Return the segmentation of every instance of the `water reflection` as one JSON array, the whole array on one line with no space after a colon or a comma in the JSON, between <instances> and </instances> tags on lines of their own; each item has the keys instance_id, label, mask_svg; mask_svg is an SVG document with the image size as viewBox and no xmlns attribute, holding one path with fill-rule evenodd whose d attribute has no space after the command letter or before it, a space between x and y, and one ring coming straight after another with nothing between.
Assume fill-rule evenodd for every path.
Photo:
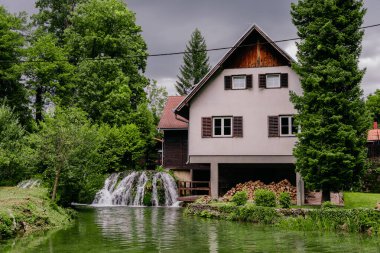
<instances>
[{"instance_id":1,"label":"water reflection","mask_svg":"<svg viewBox=\"0 0 380 253\"><path fill-rule=\"evenodd\" d=\"M113 207L82 210L76 224L69 228L24 238L12 240L0 245L0 252L47 252L52 253L71 252L188 252L325 252L380 252L379 238L370 238L352 234L340 235L328 233L309 233L279 230L271 227L257 226L247 223L240 223L214 220L185 216L182 209L170 208L141 208Z\"/></svg>"}]
</instances>

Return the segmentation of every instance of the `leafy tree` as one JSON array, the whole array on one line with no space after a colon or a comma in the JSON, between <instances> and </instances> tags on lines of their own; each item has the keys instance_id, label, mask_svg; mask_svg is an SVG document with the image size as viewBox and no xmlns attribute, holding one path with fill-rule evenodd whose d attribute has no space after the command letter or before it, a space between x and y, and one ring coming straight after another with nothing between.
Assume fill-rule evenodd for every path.
<instances>
[{"instance_id":1,"label":"leafy tree","mask_svg":"<svg viewBox=\"0 0 380 253\"><path fill-rule=\"evenodd\" d=\"M154 80L146 87L147 98L149 103L149 107L156 119L156 121L158 121L160 117L166 102L167 101L168 93L165 87L161 87L157 86L157 82L158 81Z\"/></svg>"},{"instance_id":2,"label":"leafy tree","mask_svg":"<svg viewBox=\"0 0 380 253\"><path fill-rule=\"evenodd\" d=\"M78 94L79 106L89 113L90 117L97 122L104 122L112 124L126 124L128 112L136 110L140 103L145 103L146 97L144 89L149 82L142 74L146 65L146 45L141 35L141 28L135 24L135 15L129 10L124 2L120 0L89 0L77 5L70 20L71 25L65 32L66 44L73 61L78 65L78 72L82 81ZM93 58L96 60L87 60Z\"/></svg>"},{"instance_id":3,"label":"leafy tree","mask_svg":"<svg viewBox=\"0 0 380 253\"><path fill-rule=\"evenodd\" d=\"M27 50L26 56L28 61L23 65L24 73L27 78L27 84L32 91L35 98L33 101L35 112L35 117L37 122L41 120L45 106L50 102L62 103L64 105L69 105L72 101L75 87L74 82L74 68L71 64L67 62L67 55L63 48L57 46L57 39L51 34L42 33L37 31L34 38L32 40L31 45Z\"/></svg>"},{"instance_id":4,"label":"leafy tree","mask_svg":"<svg viewBox=\"0 0 380 253\"><path fill-rule=\"evenodd\" d=\"M0 6L0 101L4 102L13 109L13 111L20 119L21 124L30 128L31 116L28 106L28 102L27 91L20 81L21 75L21 70L18 63L23 54L24 39L22 35L23 25L24 20L21 18L10 14L5 10L3 6Z\"/></svg>"},{"instance_id":5,"label":"leafy tree","mask_svg":"<svg viewBox=\"0 0 380 253\"><path fill-rule=\"evenodd\" d=\"M84 112L76 108L62 109L57 106L54 115L45 117L45 120L40 123L41 131L33 135L34 143L38 147L39 157L41 161L40 167L51 189L53 201L58 200L62 205L67 205L72 201L77 201L83 185L87 184L89 179L97 176L101 176L103 172L103 163L98 151L100 146L100 139L98 138L97 129L88 121Z\"/></svg>"},{"instance_id":6,"label":"leafy tree","mask_svg":"<svg viewBox=\"0 0 380 253\"><path fill-rule=\"evenodd\" d=\"M16 116L11 109L3 104L0 107L0 185L14 185L31 175L32 171L28 168L32 166L33 156L33 150L30 149L26 138L26 133L24 129L20 124Z\"/></svg>"},{"instance_id":7,"label":"leafy tree","mask_svg":"<svg viewBox=\"0 0 380 253\"><path fill-rule=\"evenodd\" d=\"M366 105L368 109L372 115L374 121L380 122L380 89L377 89L374 93L369 95L366 102Z\"/></svg>"},{"instance_id":8,"label":"leafy tree","mask_svg":"<svg viewBox=\"0 0 380 253\"><path fill-rule=\"evenodd\" d=\"M303 95L292 94L291 99L299 113L297 120L301 127L301 132L298 136L298 142L294 151L296 159L296 170L300 172L308 186L317 189L323 189L323 201L328 201L330 197L330 191L334 191L349 188L357 181L366 167L366 132L369 126L368 115L361 97L362 93L360 86L364 71L359 69L358 64L363 33L360 29L365 12L362 0L337 0L333 1L319 0L301 0L296 4L292 4L291 11L293 22L297 28L301 41L298 45L298 55L299 63L294 64L294 69L300 77Z\"/></svg>"},{"instance_id":9,"label":"leafy tree","mask_svg":"<svg viewBox=\"0 0 380 253\"><path fill-rule=\"evenodd\" d=\"M191 36L190 40L186 46L185 53L183 58L184 64L180 68L180 76L177 76L179 80L176 83L176 88L177 92L181 95L187 95L198 82L209 72L210 68L208 61L209 59L207 55L207 48L205 40L201 33L198 29L195 29Z\"/></svg>"},{"instance_id":10,"label":"leafy tree","mask_svg":"<svg viewBox=\"0 0 380 253\"><path fill-rule=\"evenodd\" d=\"M134 124L130 124L119 127L111 127L107 124L103 124L99 130L99 136L101 136L101 146L99 151L105 163L106 171L110 173L118 171L122 171L128 169L135 169L140 161L143 157L146 145L145 141L142 137L138 127Z\"/></svg>"},{"instance_id":11,"label":"leafy tree","mask_svg":"<svg viewBox=\"0 0 380 253\"><path fill-rule=\"evenodd\" d=\"M70 23L69 21L69 17L77 4L80 2L84 2L86 0L37 0L35 3L36 8L40 11L32 17L38 26L42 30L55 35L61 45L63 41L64 30L69 27Z\"/></svg>"}]
</instances>

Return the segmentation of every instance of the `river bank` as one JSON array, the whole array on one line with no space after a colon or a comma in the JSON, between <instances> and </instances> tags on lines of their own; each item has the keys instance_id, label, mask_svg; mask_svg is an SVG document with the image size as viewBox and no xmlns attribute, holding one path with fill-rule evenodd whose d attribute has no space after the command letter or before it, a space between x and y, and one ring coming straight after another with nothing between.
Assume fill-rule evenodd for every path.
<instances>
[{"instance_id":1,"label":"river bank","mask_svg":"<svg viewBox=\"0 0 380 253\"><path fill-rule=\"evenodd\" d=\"M237 206L231 203L213 203L209 204L191 204L186 209L187 214L196 216L226 220L250 222L257 224L273 225L282 228L305 231L328 231L364 233L373 236L380 236L380 212L373 209L358 208L354 209L331 208L313 209L294 208L286 209L282 209L256 206L252 204L248 204L241 206Z\"/></svg>"},{"instance_id":2,"label":"river bank","mask_svg":"<svg viewBox=\"0 0 380 253\"><path fill-rule=\"evenodd\" d=\"M60 207L55 204L50 200L46 189L42 188L23 189L15 187L0 187L0 240L2 240L20 235L28 234L33 232L66 226L71 224L74 218L74 211Z\"/></svg>"}]
</instances>

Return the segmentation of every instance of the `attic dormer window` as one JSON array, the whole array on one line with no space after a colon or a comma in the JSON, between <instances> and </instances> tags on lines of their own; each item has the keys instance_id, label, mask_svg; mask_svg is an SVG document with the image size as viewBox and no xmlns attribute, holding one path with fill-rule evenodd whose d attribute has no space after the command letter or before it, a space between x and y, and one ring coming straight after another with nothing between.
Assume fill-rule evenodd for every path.
<instances>
[{"instance_id":1,"label":"attic dormer window","mask_svg":"<svg viewBox=\"0 0 380 253\"><path fill-rule=\"evenodd\" d=\"M246 89L246 77L245 75L243 76L232 76L232 89Z\"/></svg>"}]
</instances>

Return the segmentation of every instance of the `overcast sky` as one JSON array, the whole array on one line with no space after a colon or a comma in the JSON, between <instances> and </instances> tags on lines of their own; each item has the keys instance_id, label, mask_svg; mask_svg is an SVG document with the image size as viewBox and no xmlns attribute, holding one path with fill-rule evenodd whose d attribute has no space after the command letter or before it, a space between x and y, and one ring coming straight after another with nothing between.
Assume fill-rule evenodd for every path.
<instances>
[{"instance_id":1,"label":"overcast sky","mask_svg":"<svg viewBox=\"0 0 380 253\"><path fill-rule=\"evenodd\" d=\"M136 14L137 22L142 28L144 38L148 45L149 53L153 54L158 53L183 51L194 29L200 29L206 40L208 48L232 46L249 27L256 22L273 40L278 40L296 37L296 30L291 22L290 9L290 3L296 0L190 0L126 0L129 7ZM360 66L367 69L362 85L365 94L369 94L380 87L380 27L366 29L363 44L363 49L360 61ZM175 95L174 85L179 68L182 63L182 55L176 56L152 57L148 59L146 74L149 78L157 80L160 85L166 86L170 95ZM0 0L0 4L4 5L10 13L15 13L21 11L31 13L35 12L33 0ZM370 25L380 23L380 0L364 0L367 10L364 25ZM278 44L295 59L296 48L294 42L287 42ZM225 51L209 52L211 66L215 65L220 58L224 55Z\"/></svg>"}]
</instances>

